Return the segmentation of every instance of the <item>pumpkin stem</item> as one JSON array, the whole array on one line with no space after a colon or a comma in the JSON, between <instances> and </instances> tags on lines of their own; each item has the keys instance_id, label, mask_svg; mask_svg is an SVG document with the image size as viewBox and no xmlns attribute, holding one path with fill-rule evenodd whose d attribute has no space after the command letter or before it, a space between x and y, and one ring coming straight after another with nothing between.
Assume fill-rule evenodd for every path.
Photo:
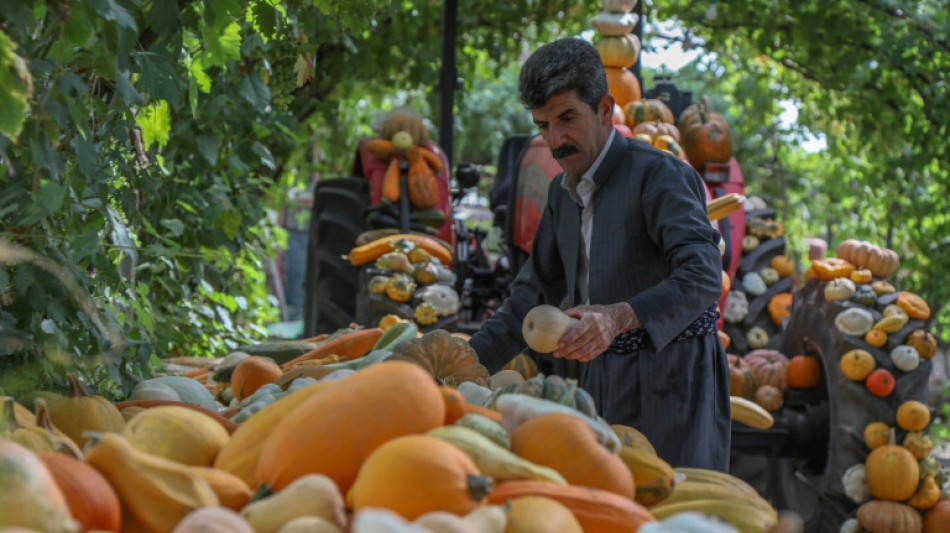
<instances>
[{"instance_id":1,"label":"pumpkin stem","mask_svg":"<svg viewBox=\"0 0 950 533\"><path fill-rule=\"evenodd\" d=\"M15 401L13 397L7 396L2 397L3 403L3 415L0 419L0 431L11 432L24 427L17 421L15 414Z\"/></svg>"},{"instance_id":2,"label":"pumpkin stem","mask_svg":"<svg viewBox=\"0 0 950 533\"><path fill-rule=\"evenodd\" d=\"M481 501L488 496L494 488L494 482L491 477L472 474L467 474L467 484L469 493L475 501Z\"/></svg>"},{"instance_id":3,"label":"pumpkin stem","mask_svg":"<svg viewBox=\"0 0 950 533\"><path fill-rule=\"evenodd\" d=\"M48 407L44 399L40 398L36 398L34 401L34 408L36 425L46 430L53 434L52 424L49 415Z\"/></svg>"},{"instance_id":4,"label":"pumpkin stem","mask_svg":"<svg viewBox=\"0 0 950 533\"><path fill-rule=\"evenodd\" d=\"M76 397L85 397L89 395L85 388L79 380L77 376L71 372L66 375L70 385L69 397L75 398Z\"/></svg>"},{"instance_id":5,"label":"pumpkin stem","mask_svg":"<svg viewBox=\"0 0 950 533\"><path fill-rule=\"evenodd\" d=\"M268 497L274 494L275 492L272 487L265 484L261 484L254 493L249 501L249 503L257 501Z\"/></svg>"}]
</instances>

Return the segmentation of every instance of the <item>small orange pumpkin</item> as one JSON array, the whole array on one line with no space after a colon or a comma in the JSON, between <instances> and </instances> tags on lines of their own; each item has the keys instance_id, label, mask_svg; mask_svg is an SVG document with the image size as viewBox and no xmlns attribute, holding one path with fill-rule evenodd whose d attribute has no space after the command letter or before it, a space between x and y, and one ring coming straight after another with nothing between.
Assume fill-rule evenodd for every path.
<instances>
[{"instance_id":1,"label":"small orange pumpkin","mask_svg":"<svg viewBox=\"0 0 950 533\"><path fill-rule=\"evenodd\" d=\"M768 411L772 412L777 411L783 407L784 403L783 393L775 387L770 385L762 385L757 389L753 399L755 403L759 405Z\"/></svg>"},{"instance_id":2,"label":"small orange pumpkin","mask_svg":"<svg viewBox=\"0 0 950 533\"><path fill-rule=\"evenodd\" d=\"M903 402L898 408L896 414L897 423L900 428L909 432L919 432L924 430L930 421L930 412L927 406L919 401L913 400L909 400Z\"/></svg>"},{"instance_id":3,"label":"small orange pumpkin","mask_svg":"<svg viewBox=\"0 0 950 533\"><path fill-rule=\"evenodd\" d=\"M852 271L849 277L854 283L858 284L871 283L873 275L870 270L866 269L857 269Z\"/></svg>"},{"instance_id":4,"label":"small orange pumpkin","mask_svg":"<svg viewBox=\"0 0 950 533\"><path fill-rule=\"evenodd\" d=\"M817 386L820 380L821 374L821 368L817 358L807 355L796 355L790 359L787 369L787 382L789 387L796 388L812 388Z\"/></svg>"},{"instance_id":5,"label":"small orange pumpkin","mask_svg":"<svg viewBox=\"0 0 950 533\"><path fill-rule=\"evenodd\" d=\"M854 349L845 353L841 358L839 362L839 366L842 373L847 379L854 381L864 381L874 370L876 366L876 362L872 354L866 350L858 349Z\"/></svg>"},{"instance_id":6,"label":"small orange pumpkin","mask_svg":"<svg viewBox=\"0 0 950 533\"><path fill-rule=\"evenodd\" d=\"M728 358L730 373L730 395L743 397L749 399L753 398L758 387L756 379L751 369L746 361L741 356L730 354L726 357Z\"/></svg>"},{"instance_id":7,"label":"small orange pumpkin","mask_svg":"<svg viewBox=\"0 0 950 533\"><path fill-rule=\"evenodd\" d=\"M348 506L357 512L365 508L380 507L390 509L409 521L433 511L443 511L459 515L464 515L476 509L493 488L492 479L481 475L469 456L456 447L437 438L420 435L407 435L390 440L375 450L361 466L355 481L346 496Z\"/></svg>"},{"instance_id":8,"label":"small orange pumpkin","mask_svg":"<svg viewBox=\"0 0 950 533\"><path fill-rule=\"evenodd\" d=\"M778 273L780 277L787 277L794 274L795 266L794 262L786 255L781 254L773 257L770 262L770 266Z\"/></svg>"},{"instance_id":9,"label":"small orange pumpkin","mask_svg":"<svg viewBox=\"0 0 950 533\"><path fill-rule=\"evenodd\" d=\"M892 373L885 369L879 368L871 373L865 381L865 384L868 390L877 396L882 397L887 397L892 393L895 386L895 379Z\"/></svg>"},{"instance_id":10,"label":"small orange pumpkin","mask_svg":"<svg viewBox=\"0 0 950 533\"><path fill-rule=\"evenodd\" d=\"M950 500L940 500L933 507L924 514L923 519L923 533L939 533L945 531L946 524L950 523Z\"/></svg>"},{"instance_id":11,"label":"small orange pumpkin","mask_svg":"<svg viewBox=\"0 0 950 533\"><path fill-rule=\"evenodd\" d=\"M865 335L864 340L872 346L876 347L880 347L887 343L887 334L883 330L877 329L870 329Z\"/></svg>"},{"instance_id":12,"label":"small orange pumpkin","mask_svg":"<svg viewBox=\"0 0 950 533\"><path fill-rule=\"evenodd\" d=\"M125 420L120 411L104 397L87 393L76 376L68 373L67 378L70 384L70 392L68 396L49 401L49 416L52 423L70 438L74 442L81 447L87 442L88 438L84 436L84 432L121 432L125 424Z\"/></svg>"},{"instance_id":13,"label":"small orange pumpkin","mask_svg":"<svg viewBox=\"0 0 950 533\"><path fill-rule=\"evenodd\" d=\"M780 324L785 317L790 315L792 304L792 294L789 292L781 292L772 297L769 301L768 306L768 311L773 323Z\"/></svg>"},{"instance_id":14,"label":"small orange pumpkin","mask_svg":"<svg viewBox=\"0 0 950 533\"><path fill-rule=\"evenodd\" d=\"M911 319L922 320L928 320L931 314L929 306L923 298L914 293L906 291L899 291L896 304L906 311L908 315Z\"/></svg>"},{"instance_id":15,"label":"small orange pumpkin","mask_svg":"<svg viewBox=\"0 0 950 533\"><path fill-rule=\"evenodd\" d=\"M923 329L918 329L909 334L904 343L916 349L920 357L924 359L930 359L936 354L936 339L932 334Z\"/></svg>"},{"instance_id":16,"label":"small orange pumpkin","mask_svg":"<svg viewBox=\"0 0 950 533\"><path fill-rule=\"evenodd\" d=\"M878 421L867 424L863 432L864 441L868 448L872 450L889 443L891 429L886 423Z\"/></svg>"},{"instance_id":17,"label":"small orange pumpkin","mask_svg":"<svg viewBox=\"0 0 950 533\"><path fill-rule=\"evenodd\" d=\"M915 492L918 486L919 476L919 468L917 459L905 447L894 444L894 434L892 430L889 444L878 447L871 451L865 462L865 478L869 489L874 499L903 502L910 498Z\"/></svg>"},{"instance_id":18,"label":"small orange pumpkin","mask_svg":"<svg viewBox=\"0 0 950 533\"><path fill-rule=\"evenodd\" d=\"M855 269L854 265L842 259L831 257L827 258L812 260L812 266L818 278L823 281L829 281L836 278L843 277L848 278L853 270Z\"/></svg>"}]
</instances>

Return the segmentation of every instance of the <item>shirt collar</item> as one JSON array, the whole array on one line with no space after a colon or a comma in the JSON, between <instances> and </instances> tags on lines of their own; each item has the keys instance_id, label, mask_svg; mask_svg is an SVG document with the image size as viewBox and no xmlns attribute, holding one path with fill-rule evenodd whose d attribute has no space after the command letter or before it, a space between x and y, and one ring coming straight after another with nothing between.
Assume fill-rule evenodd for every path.
<instances>
[{"instance_id":1,"label":"shirt collar","mask_svg":"<svg viewBox=\"0 0 950 533\"><path fill-rule=\"evenodd\" d=\"M580 204L584 204L577 192L577 185L580 180L585 180L593 184L593 178L597 170L604 159L612 142L617 132L616 128L611 128L607 141L598 156L588 169L578 178L565 173L560 186L567 191L574 201Z\"/></svg>"}]
</instances>

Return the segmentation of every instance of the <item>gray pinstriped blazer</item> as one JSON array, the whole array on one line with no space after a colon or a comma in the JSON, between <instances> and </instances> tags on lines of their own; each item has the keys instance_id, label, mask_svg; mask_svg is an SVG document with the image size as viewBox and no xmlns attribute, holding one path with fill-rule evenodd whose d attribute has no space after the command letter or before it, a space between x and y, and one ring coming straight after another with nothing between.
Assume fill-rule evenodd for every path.
<instances>
[{"instance_id":1,"label":"gray pinstriped blazer","mask_svg":"<svg viewBox=\"0 0 950 533\"><path fill-rule=\"evenodd\" d=\"M633 354L599 356L588 365L582 384L594 397L601 415L609 422L631 425L643 431L673 465L727 469L729 440L728 369L724 351L714 335L671 342L719 298L721 286L721 260L718 248L719 235L706 216L704 184L693 168L672 155L617 134L595 175L594 211L589 278L590 304L628 302L640 318L653 346ZM562 186L563 173L549 185L547 205L534 240L532 253L513 283L510 297L469 341L484 365L494 374L526 347L521 332L522 319L531 308L544 303L567 308L575 306L577 265L580 244L580 209ZM709 448L696 447L697 440L709 443Z\"/></svg>"}]
</instances>

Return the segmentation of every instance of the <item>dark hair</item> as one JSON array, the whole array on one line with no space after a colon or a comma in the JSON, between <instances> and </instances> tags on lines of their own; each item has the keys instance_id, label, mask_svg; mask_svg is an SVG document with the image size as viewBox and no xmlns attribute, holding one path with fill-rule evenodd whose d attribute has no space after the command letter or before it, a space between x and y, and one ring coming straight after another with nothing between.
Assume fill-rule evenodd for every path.
<instances>
[{"instance_id":1,"label":"dark hair","mask_svg":"<svg viewBox=\"0 0 950 533\"><path fill-rule=\"evenodd\" d=\"M608 88L605 70L598 52L591 44L581 38L560 38L537 49L527 60L521 70L519 78L519 97L522 104L530 110L543 106L550 97L575 89L580 100L586 102L596 112L602 97L608 93Z\"/></svg>"}]
</instances>

